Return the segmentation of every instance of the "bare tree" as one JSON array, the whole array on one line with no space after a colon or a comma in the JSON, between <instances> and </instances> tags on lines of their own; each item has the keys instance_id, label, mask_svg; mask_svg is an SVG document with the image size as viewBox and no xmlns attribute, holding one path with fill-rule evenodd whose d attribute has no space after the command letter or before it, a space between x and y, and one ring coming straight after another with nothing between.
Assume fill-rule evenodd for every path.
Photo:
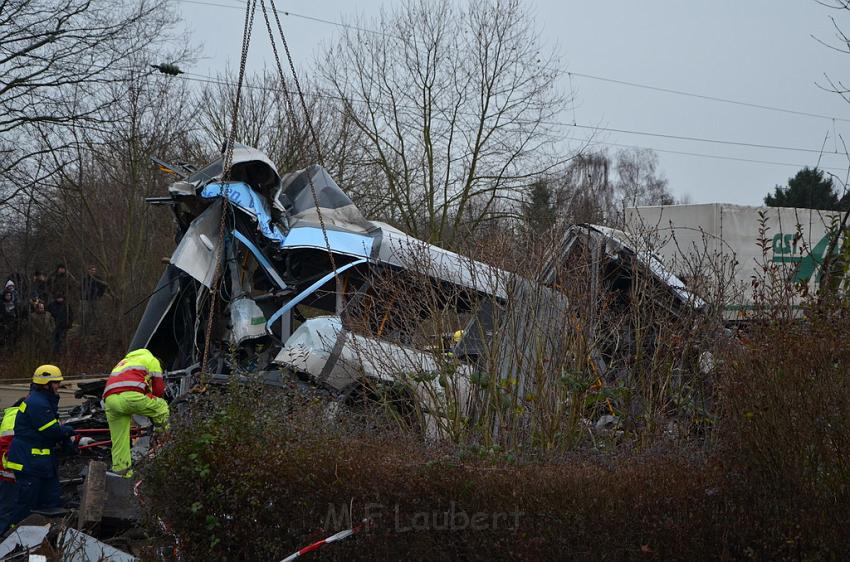
<instances>
[{"instance_id":1,"label":"bare tree","mask_svg":"<svg viewBox=\"0 0 850 562\"><path fill-rule=\"evenodd\" d=\"M654 205L669 205L674 203L675 199L669 191L667 179L658 172L658 158L656 153L649 149L634 148L617 151L617 162L616 169L618 178L616 186L619 198L624 206Z\"/></svg>"},{"instance_id":2,"label":"bare tree","mask_svg":"<svg viewBox=\"0 0 850 562\"><path fill-rule=\"evenodd\" d=\"M825 282L821 287L826 290L821 291L819 298L833 294L847 274L850 251L850 236L845 235L840 251L841 257L831 264L833 253L838 246L841 233L846 232L850 219L850 194L847 177L843 179L831 173L830 178L842 187L840 195L840 204L843 215L839 221L833 226L834 234L827 250L825 262L822 269L827 272ZM829 42L818 40L824 45L845 54L850 54L850 38L834 18L830 16L835 32L835 37ZM850 102L850 87L841 79L835 80L827 75L827 90L840 95L845 101ZM816 0L823 5L846 14L850 14L850 0ZM841 138L845 154L850 164L850 155L847 150L846 142Z\"/></svg>"},{"instance_id":3,"label":"bare tree","mask_svg":"<svg viewBox=\"0 0 850 562\"><path fill-rule=\"evenodd\" d=\"M617 151L613 158L604 150L581 153L572 159L564 171L553 178L556 208L560 218L568 223L596 223L616 226L621 223L622 207L627 206L673 204L675 200L669 191L667 181L658 169L658 156L650 149L628 149Z\"/></svg>"},{"instance_id":4,"label":"bare tree","mask_svg":"<svg viewBox=\"0 0 850 562\"><path fill-rule=\"evenodd\" d=\"M121 82L127 66L139 62L147 66L148 61L134 61L133 56L140 52L155 52L167 42L175 20L164 0L138 0L121 4L105 0L1 0L0 5L0 138L0 203L25 190L33 179L44 180L57 170L32 163L33 158L70 145L74 141L68 127L106 127L101 109L120 100L108 86Z\"/></svg>"},{"instance_id":5,"label":"bare tree","mask_svg":"<svg viewBox=\"0 0 850 562\"><path fill-rule=\"evenodd\" d=\"M123 99L122 103L101 107L100 116L109 126L68 128L69 141L28 160L30 166L55 171L37 184L27 183L18 195L4 205L3 237L13 239L8 258L15 270L47 269L60 262L66 264L70 273L78 278L93 264L109 287L101 319L110 318L109 329L102 323L86 333L99 338L88 342L95 349L117 351L127 344L141 309L130 315L126 313L147 294L162 270L161 260L173 243L173 224L166 208L149 206L144 197L164 194L170 179L151 163L150 156L157 155L172 161L201 151L193 137L195 108L185 82L176 78L150 74L140 62L124 73L121 81L106 85L107 95ZM73 309L75 321L83 321L78 293L66 296ZM52 138L43 137L44 146L50 147Z\"/></svg>"},{"instance_id":6,"label":"bare tree","mask_svg":"<svg viewBox=\"0 0 850 562\"><path fill-rule=\"evenodd\" d=\"M541 48L533 23L517 0L468 2L460 6L448 0L419 0L382 12L379 18L367 26L347 27L337 45L327 51L320 71L364 135L370 158L367 163L380 178L389 201L384 216L418 238L447 243L460 232L467 232L497 215L498 201L520 201L519 193L566 158L552 151L555 129L552 120L565 106L567 99L555 89L561 71L558 56Z\"/></svg>"},{"instance_id":7,"label":"bare tree","mask_svg":"<svg viewBox=\"0 0 850 562\"><path fill-rule=\"evenodd\" d=\"M111 86L124 92L124 103L109 108L104 115L115 125L108 130L88 131L82 136L77 158L66 170L56 192L57 203L44 210L45 216L65 245L70 241L75 241L66 251L81 272L88 264L95 264L109 284L114 317L124 320L112 323L111 338L124 343L131 337L137 315L126 317L125 312L136 302L142 299L154 284L162 269L161 258L168 255L174 240L174 229L170 213L163 207L153 207L145 201L145 197L165 194L165 186L174 179L160 172L150 161L150 156L156 155L171 161L179 159L187 152L199 152L187 147L196 143L193 136L195 126L192 117L196 110L185 81L136 71L125 77L125 82Z\"/></svg>"},{"instance_id":8,"label":"bare tree","mask_svg":"<svg viewBox=\"0 0 850 562\"><path fill-rule=\"evenodd\" d=\"M562 218L568 223L604 223L612 213L614 206L614 186L611 180L611 164L608 154L604 151L582 153L575 157L559 178L555 204Z\"/></svg>"},{"instance_id":9,"label":"bare tree","mask_svg":"<svg viewBox=\"0 0 850 562\"><path fill-rule=\"evenodd\" d=\"M285 96L296 96L294 85L288 82L282 83L279 75L265 73L247 77L242 93L237 123L236 140L267 153L282 173L319 163L319 157L308 127L308 118L319 140L322 162L336 180L369 217L384 205L385 197L373 185L374 181L367 172L363 163L367 156L363 148L363 134L344 110L340 101L322 93L307 79L302 78L306 92L307 110L306 116L297 99L290 98L294 111L290 112ZM236 84L220 77L201 92L199 98L198 127L208 143L220 146L229 133L236 90Z\"/></svg>"},{"instance_id":10,"label":"bare tree","mask_svg":"<svg viewBox=\"0 0 850 562\"><path fill-rule=\"evenodd\" d=\"M267 72L246 78L239 107L236 136L237 141L262 150L283 170L301 167L316 161L304 122L294 122L288 114L284 100L286 85L281 84L280 78ZM221 77L201 91L199 98L199 126L202 133L215 148L220 147L230 133L232 114L237 85Z\"/></svg>"}]
</instances>

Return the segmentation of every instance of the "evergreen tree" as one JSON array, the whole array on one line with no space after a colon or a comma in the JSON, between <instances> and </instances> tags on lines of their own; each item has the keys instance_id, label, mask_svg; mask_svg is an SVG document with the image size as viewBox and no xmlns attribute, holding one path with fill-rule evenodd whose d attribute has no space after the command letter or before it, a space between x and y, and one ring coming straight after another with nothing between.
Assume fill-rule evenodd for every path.
<instances>
[{"instance_id":1,"label":"evergreen tree","mask_svg":"<svg viewBox=\"0 0 850 562\"><path fill-rule=\"evenodd\" d=\"M544 180L537 180L531 187L527 201L523 205L523 218L528 229L540 232L547 230L554 225L556 213L555 206L552 200L553 196L549 183Z\"/></svg>"},{"instance_id":2,"label":"evergreen tree","mask_svg":"<svg viewBox=\"0 0 850 562\"><path fill-rule=\"evenodd\" d=\"M803 167L793 178L789 178L787 187L776 186L773 194L768 194L764 199L765 205L773 207L790 207L829 210L837 210L841 208L841 203L833 185L832 178L825 177L823 171L816 168ZM844 197L842 202L848 199Z\"/></svg>"}]
</instances>

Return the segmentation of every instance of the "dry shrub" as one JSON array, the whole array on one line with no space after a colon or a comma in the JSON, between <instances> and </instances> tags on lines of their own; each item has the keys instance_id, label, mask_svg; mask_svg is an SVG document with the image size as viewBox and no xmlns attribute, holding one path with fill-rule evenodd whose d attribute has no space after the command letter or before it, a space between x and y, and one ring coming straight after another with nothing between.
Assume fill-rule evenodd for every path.
<instances>
[{"instance_id":1,"label":"dry shrub","mask_svg":"<svg viewBox=\"0 0 850 562\"><path fill-rule=\"evenodd\" d=\"M167 524L179 541L182 554L192 560L274 560L368 516L373 525L355 538L325 548L321 555L337 559L526 559L601 558L626 559L643 553L668 557L697 554L703 541L692 541L693 523L704 503L719 504L703 468L676 455L650 455L627 459L549 459L545 462L511 461L494 449L462 449L446 445L427 445L413 437L391 432L376 432L357 422L329 420L323 405L281 394L277 403L257 401L259 390L244 389L195 408L190 422L176 426L171 440L144 472L144 491L150 511ZM714 533L715 525L697 534ZM471 519L480 512L474 529ZM350 508L351 518L342 516Z\"/></svg>"},{"instance_id":2,"label":"dry shrub","mask_svg":"<svg viewBox=\"0 0 850 562\"><path fill-rule=\"evenodd\" d=\"M479 249L479 258L497 258L484 250L504 249L497 268L464 258L445 259L412 242L396 250L406 269L370 269L368 290L349 301L342 320L347 329L366 338L352 344L362 363L375 367L395 383L391 387L368 372L361 381L389 403L398 401L399 395L419 398L411 401L415 426L434 428L434 433L460 444L496 445L506 450L537 448L558 452L600 446L589 428L603 417L614 418L623 440L640 447L650 447L660 439L703 440L712 423L713 386L700 367L700 357L722 342L718 314L681 303L667 285L652 275L641 255L604 242L601 234L580 230L576 233L559 231L529 242L521 253L509 236L494 237ZM398 344L397 353L388 355L384 346L374 345L375 339ZM411 367L420 364L424 352L434 368L424 373ZM465 338L453 349L450 336L461 328ZM456 283L436 282L435 277L462 280Z\"/></svg>"},{"instance_id":3,"label":"dry shrub","mask_svg":"<svg viewBox=\"0 0 850 562\"><path fill-rule=\"evenodd\" d=\"M378 418L380 412L368 409L357 413L287 391L273 393L255 386L232 387L229 393L197 402L183 421L176 422L170 439L143 472L147 507L170 528L186 560L275 560L368 517L373 525L356 536L323 548L315 559L346 560L448 559L623 560L837 560L846 558L850 508L850 432L844 418L850 410L850 309L838 293L799 299L779 273L766 268L753 318L734 338L724 338L712 375L704 378L711 391L707 414L715 423L709 441L651 439L639 448L624 440L612 449L542 447L527 439L524 447L508 447L496 440L425 441L418 433ZM632 364L644 376L675 374L668 355L655 353L649 362ZM693 325L693 344L713 338L712 328ZM673 411L669 386L657 400L663 415ZM449 316L431 332L445 333L457 319ZM481 513L478 528L469 526L476 513Z\"/></svg>"},{"instance_id":4,"label":"dry shrub","mask_svg":"<svg viewBox=\"0 0 850 562\"><path fill-rule=\"evenodd\" d=\"M748 499L755 512L767 518L761 533L764 540L783 538L787 541L830 548L849 543L847 528L836 521L846 521L850 512L850 428L845 420L850 408L850 316L846 305L832 303L828 306L807 309L805 317L793 322L769 322L753 324L740 345L727 351L719 376L724 412L720 429L718 457L723 460L731 486Z\"/></svg>"},{"instance_id":5,"label":"dry shrub","mask_svg":"<svg viewBox=\"0 0 850 562\"><path fill-rule=\"evenodd\" d=\"M768 417L766 405L757 416L738 415L736 405L752 407L743 397L748 388L735 386L742 399L730 401L722 430L729 439L716 455L706 456L679 448L602 456L591 454L518 458L494 448L465 448L445 443L429 444L410 434L375 427L373 412L353 416L344 411L331 415L327 404L289 392L270 393L267 389L234 386L228 394L199 401L184 420L176 423L170 440L143 472L146 505L177 537L181 555L190 560L274 560L368 517L373 525L353 538L324 547L316 559L351 560L448 559L456 560L529 559L629 560L634 559L839 559L846 543L847 489L846 454L830 448L813 426ZM798 420L810 401L801 394L783 409L788 420ZM810 468L811 456L799 441L807 434L825 454ZM474 514L482 513L475 528L470 527Z\"/></svg>"}]
</instances>

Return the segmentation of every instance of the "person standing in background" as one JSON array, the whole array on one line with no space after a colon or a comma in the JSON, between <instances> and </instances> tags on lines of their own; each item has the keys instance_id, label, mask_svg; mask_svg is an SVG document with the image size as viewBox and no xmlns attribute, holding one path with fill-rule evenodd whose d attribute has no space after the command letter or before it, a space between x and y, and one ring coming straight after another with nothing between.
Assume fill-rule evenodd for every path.
<instances>
[{"instance_id":1,"label":"person standing in background","mask_svg":"<svg viewBox=\"0 0 850 562\"><path fill-rule=\"evenodd\" d=\"M82 301L81 320L82 328L84 334L89 334L92 328L97 325L99 301L106 292L107 286L97 275L97 269L95 265L89 265L87 272L81 283L81 297Z\"/></svg>"},{"instance_id":2,"label":"person standing in background","mask_svg":"<svg viewBox=\"0 0 850 562\"><path fill-rule=\"evenodd\" d=\"M55 358L60 354L66 333L72 324L72 315L70 306L66 303L64 294L60 293L56 293L54 299L48 306L48 311L54 320L54 327L52 341L52 353Z\"/></svg>"},{"instance_id":3,"label":"person standing in background","mask_svg":"<svg viewBox=\"0 0 850 562\"><path fill-rule=\"evenodd\" d=\"M46 275L37 269L32 276L30 296L30 302L40 301L43 303L48 303L49 297Z\"/></svg>"},{"instance_id":4,"label":"person standing in background","mask_svg":"<svg viewBox=\"0 0 850 562\"><path fill-rule=\"evenodd\" d=\"M88 335L97 324L99 300L106 292L107 285L97 275L97 266L90 264L85 276L80 284L80 297L82 301L81 321L84 334Z\"/></svg>"},{"instance_id":5,"label":"person standing in background","mask_svg":"<svg viewBox=\"0 0 850 562\"><path fill-rule=\"evenodd\" d=\"M2 292L2 303L0 303L0 348L8 349L14 346L17 338L19 323L19 317L17 308L13 300L13 292L7 289Z\"/></svg>"}]
</instances>

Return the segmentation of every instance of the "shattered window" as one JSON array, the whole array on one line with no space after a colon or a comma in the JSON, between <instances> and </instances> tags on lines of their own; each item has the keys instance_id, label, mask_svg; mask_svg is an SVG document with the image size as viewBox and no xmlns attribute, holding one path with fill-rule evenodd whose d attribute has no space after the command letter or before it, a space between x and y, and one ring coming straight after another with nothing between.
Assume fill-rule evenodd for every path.
<instances>
[{"instance_id":1,"label":"shattered window","mask_svg":"<svg viewBox=\"0 0 850 562\"><path fill-rule=\"evenodd\" d=\"M282 191L291 206L290 210L293 215L297 215L314 210L316 205L310 186L310 175L312 180L319 206L323 208L334 209L345 207L353 204L351 200L334 181L322 167L312 166L304 170L293 174L285 179L285 184Z\"/></svg>"}]
</instances>

